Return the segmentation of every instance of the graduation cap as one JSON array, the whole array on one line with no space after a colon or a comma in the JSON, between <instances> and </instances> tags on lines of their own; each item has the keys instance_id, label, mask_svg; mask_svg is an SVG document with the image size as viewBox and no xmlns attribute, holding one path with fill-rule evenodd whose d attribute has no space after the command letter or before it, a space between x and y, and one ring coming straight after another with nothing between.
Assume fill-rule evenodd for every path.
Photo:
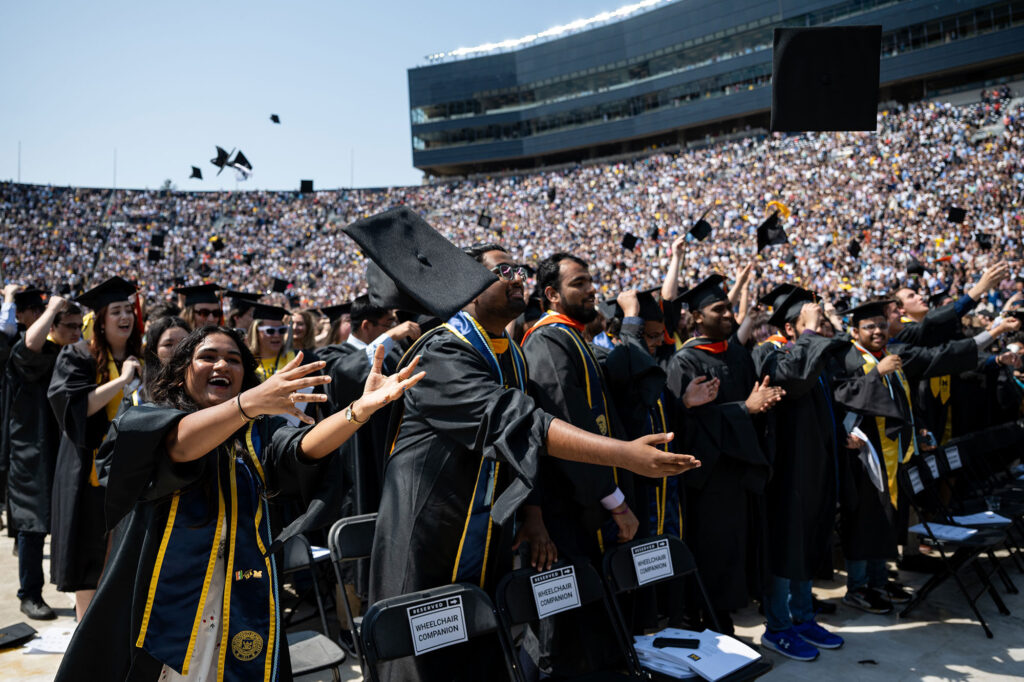
<instances>
[{"instance_id":1,"label":"graduation cap","mask_svg":"<svg viewBox=\"0 0 1024 682\"><path fill-rule=\"evenodd\" d=\"M966 216L966 210L955 206L949 206L947 212L947 222L954 223L963 223Z\"/></svg>"},{"instance_id":2,"label":"graduation cap","mask_svg":"<svg viewBox=\"0 0 1024 682\"><path fill-rule=\"evenodd\" d=\"M108 279L77 297L76 301L90 309L96 311L112 303L129 301L130 296L136 293L136 287L120 277L115 276Z\"/></svg>"},{"instance_id":3,"label":"graduation cap","mask_svg":"<svg viewBox=\"0 0 1024 682\"><path fill-rule=\"evenodd\" d=\"M291 283L287 280L275 277L273 277L271 290L275 293L282 293L286 292Z\"/></svg>"},{"instance_id":4,"label":"graduation cap","mask_svg":"<svg viewBox=\"0 0 1024 682\"><path fill-rule=\"evenodd\" d=\"M225 244L223 238L218 235L214 235L209 238L209 244L213 251L218 252L224 249L226 245Z\"/></svg>"},{"instance_id":5,"label":"graduation cap","mask_svg":"<svg viewBox=\"0 0 1024 682\"><path fill-rule=\"evenodd\" d=\"M623 316L623 312L617 302L617 298L614 297L597 302L597 307L599 311L606 319L610 319Z\"/></svg>"},{"instance_id":6,"label":"graduation cap","mask_svg":"<svg viewBox=\"0 0 1024 682\"><path fill-rule=\"evenodd\" d=\"M772 299L773 311L768 320L769 324L781 330L787 322L792 322L799 316L805 304L809 302L814 302L815 298L813 293L803 288L792 285L783 284L764 298L772 297L772 293L776 295ZM775 294L782 287L789 287L784 293Z\"/></svg>"},{"instance_id":7,"label":"graduation cap","mask_svg":"<svg viewBox=\"0 0 1024 682\"><path fill-rule=\"evenodd\" d=\"M252 165L244 155L241 150L238 150L233 160L229 162L229 165L237 171L246 176L252 173Z\"/></svg>"},{"instance_id":8,"label":"graduation cap","mask_svg":"<svg viewBox=\"0 0 1024 682\"><path fill-rule=\"evenodd\" d=\"M202 277L206 277L213 273L213 268L206 262L201 262L196 268L196 272Z\"/></svg>"},{"instance_id":9,"label":"graduation cap","mask_svg":"<svg viewBox=\"0 0 1024 682\"><path fill-rule=\"evenodd\" d=\"M555 187L549 187L547 191L547 196L549 203L553 203L555 200L557 195L557 191Z\"/></svg>"},{"instance_id":10,"label":"graduation cap","mask_svg":"<svg viewBox=\"0 0 1024 682\"><path fill-rule=\"evenodd\" d=\"M15 305L17 309L22 310L33 308L45 308L45 304L43 298L46 292L35 287L27 287L27 288L15 293L14 298Z\"/></svg>"},{"instance_id":11,"label":"graduation cap","mask_svg":"<svg viewBox=\"0 0 1024 682\"><path fill-rule=\"evenodd\" d=\"M147 262L159 262L162 258L162 249L154 248L149 248L147 251Z\"/></svg>"},{"instance_id":12,"label":"graduation cap","mask_svg":"<svg viewBox=\"0 0 1024 682\"><path fill-rule=\"evenodd\" d=\"M300 180L300 193L304 194L313 193L313 180Z\"/></svg>"},{"instance_id":13,"label":"graduation cap","mask_svg":"<svg viewBox=\"0 0 1024 682\"><path fill-rule=\"evenodd\" d=\"M631 233L626 233L623 237L620 243L623 249L628 250L633 250L638 242L639 238Z\"/></svg>"},{"instance_id":14,"label":"graduation cap","mask_svg":"<svg viewBox=\"0 0 1024 682\"><path fill-rule=\"evenodd\" d=\"M22 622L0 629L0 649L7 649L17 647L28 642L36 636L37 631L26 623Z\"/></svg>"},{"instance_id":15,"label":"graduation cap","mask_svg":"<svg viewBox=\"0 0 1024 682\"><path fill-rule=\"evenodd\" d=\"M892 299L876 301L870 301L849 309L840 312L839 316L852 316L852 324L857 325L861 320L874 317L887 317L888 306L894 301Z\"/></svg>"},{"instance_id":16,"label":"graduation cap","mask_svg":"<svg viewBox=\"0 0 1024 682\"><path fill-rule=\"evenodd\" d=\"M779 223L779 215L778 211L774 211L757 229L757 252L762 251L766 246L787 244L788 240L784 229Z\"/></svg>"},{"instance_id":17,"label":"graduation cap","mask_svg":"<svg viewBox=\"0 0 1024 682\"><path fill-rule=\"evenodd\" d=\"M929 307L937 307L941 305L943 300L949 297L950 288L945 288L928 296Z\"/></svg>"},{"instance_id":18,"label":"graduation cap","mask_svg":"<svg viewBox=\"0 0 1024 682\"><path fill-rule=\"evenodd\" d=\"M881 46L881 25L802 28L775 28L774 33L771 119L770 130L783 132L876 130Z\"/></svg>"},{"instance_id":19,"label":"graduation cap","mask_svg":"<svg viewBox=\"0 0 1024 682\"><path fill-rule=\"evenodd\" d=\"M194 178L197 179L203 179L201 169L195 166L191 166L191 172L190 179Z\"/></svg>"},{"instance_id":20,"label":"graduation cap","mask_svg":"<svg viewBox=\"0 0 1024 682\"><path fill-rule=\"evenodd\" d=\"M859 258L862 248L858 240L854 238L850 242L847 247L847 250L850 256L854 258Z\"/></svg>"},{"instance_id":21,"label":"graduation cap","mask_svg":"<svg viewBox=\"0 0 1024 682\"><path fill-rule=\"evenodd\" d=\"M217 293L221 288L218 284L211 283L199 285L177 287L173 289L174 292L184 297L184 304L186 307L202 303L215 304L220 304L220 299Z\"/></svg>"},{"instance_id":22,"label":"graduation cap","mask_svg":"<svg viewBox=\"0 0 1024 682\"><path fill-rule=\"evenodd\" d=\"M282 320L290 314L286 309L275 305L269 305L257 302L253 302L252 308L253 312L253 319L258 320Z\"/></svg>"},{"instance_id":23,"label":"graduation cap","mask_svg":"<svg viewBox=\"0 0 1024 682\"><path fill-rule=\"evenodd\" d=\"M270 116L270 120L274 123L276 124L280 124L280 119L279 115L275 114L271 114Z\"/></svg>"},{"instance_id":24,"label":"graduation cap","mask_svg":"<svg viewBox=\"0 0 1024 682\"><path fill-rule=\"evenodd\" d=\"M686 303L690 311L696 311L720 301L729 300L726 292L722 289L723 277L717 274L713 274L685 292L680 296L681 302Z\"/></svg>"},{"instance_id":25,"label":"graduation cap","mask_svg":"<svg viewBox=\"0 0 1024 682\"><path fill-rule=\"evenodd\" d=\"M912 275L923 276L926 270L923 264L915 257L911 256L907 264L906 270L908 275Z\"/></svg>"},{"instance_id":26,"label":"graduation cap","mask_svg":"<svg viewBox=\"0 0 1024 682\"><path fill-rule=\"evenodd\" d=\"M648 233L648 237L651 239L657 238L659 234L659 226L655 225L651 227Z\"/></svg>"},{"instance_id":27,"label":"graduation cap","mask_svg":"<svg viewBox=\"0 0 1024 682\"><path fill-rule=\"evenodd\" d=\"M163 248L165 241L165 234L162 232L156 232L151 235L150 240L150 247L155 248Z\"/></svg>"},{"instance_id":28,"label":"graduation cap","mask_svg":"<svg viewBox=\"0 0 1024 682\"><path fill-rule=\"evenodd\" d=\"M230 290L224 292L225 297L230 299L232 307L236 309L243 314L251 308L262 296L262 294Z\"/></svg>"},{"instance_id":29,"label":"graduation cap","mask_svg":"<svg viewBox=\"0 0 1024 682\"><path fill-rule=\"evenodd\" d=\"M350 301L345 303L322 307L319 309L321 313L327 317L332 324L346 314L349 314L351 310L352 304Z\"/></svg>"},{"instance_id":30,"label":"graduation cap","mask_svg":"<svg viewBox=\"0 0 1024 682\"><path fill-rule=\"evenodd\" d=\"M489 228L492 222L492 217L485 212L486 211L481 211L478 216L477 221L478 226L485 228L485 229Z\"/></svg>"},{"instance_id":31,"label":"graduation cap","mask_svg":"<svg viewBox=\"0 0 1024 682\"><path fill-rule=\"evenodd\" d=\"M712 233L712 227L709 222L705 220L705 217L710 210L710 208L704 212L688 232L690 234L698 241L703 241Z\"/></svg>"},{"instance_id":32,"label":"graduation cap","mask_svg":"<svg viewBox=\"0 0 1024 682\"><path fill-rule=\"evenodd\" d=\"M66 283L60 286L58 293L62 296L69 296L72 292L72 288L70 284Z\"/></svg>"},{"instance_id":33,"label":"graduation cap","mask_svg":"<svg viewBox=\"0 0 1024 682\"><path fill-rule=\"evenodd\" d=\"M221 173L229 161L230 153L218 146L216 146L216 157L209 161L219 169L217 175Z\"/></svg>"},{"instance_id":34,"label":"graduation cap","mask_svg":"<svg viewBox=\"0 0 1024 682\"><path fill-rule=\"evenodd\" d=\"M370 260L366 275L371 303L386 308L396 308L431 314L443 320L448 319L486 288L497 281L497 276L446 239L417 214L404 205L355 222L342 230L356 241Z\"/></svg>"},{"instance_id":35,"label":"graduation cap","mask_svg":"<svg viewBox=\"0 0 1024 682\"><path fill-rule=\"evenodd\" d=\"M990 250L992 247L992 236L986 233L980 232L975 232L975 238L978 243L979 248L982 250Z\"/></svg>"}]
</instances>

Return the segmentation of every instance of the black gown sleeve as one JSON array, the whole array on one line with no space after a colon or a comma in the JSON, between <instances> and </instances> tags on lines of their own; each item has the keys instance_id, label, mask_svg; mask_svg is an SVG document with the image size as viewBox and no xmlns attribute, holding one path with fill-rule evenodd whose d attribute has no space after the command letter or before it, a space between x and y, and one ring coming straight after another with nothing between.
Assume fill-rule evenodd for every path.
<instances>
[{"instance_id":1,"label":"black gown sleeve","mask_svg":"<svg viewBox=\"0 0 1024 682\"><path fill-rule=\"evenodd\" d=\"M978 347L973 339L961 339L933 347L900 345L897 351L903 364L903 370L908 379L912 381L946 375L954 375L977 368L978 359Z\"/></svg>"},{"instance_id":2,"label":"black gown sleeve","mask_svg":"<svg viewBox=\"0 0 1024 682\"><path fill-rule=\"evenodd\" d=\"M96 386L96 369L95 362L86 350L73 346L65 346L58 355L47 396L61 429L73 444L80 448L90 449L97 447L103 434L88 434L88 395Z\"/></svg>"},{"instance_id":3,"label":"black gown sleeve","mask_svg":"<svg viewBox=\"0 0 1024 682\"><path fill-rule=\"evenodd\" d=\"M802 334L785 352L779 351L764 356L764 362L758 368L758 376L769 376L771 385L784 388L787 398L798 398L810 392L816 385L830 358L849 344L840 339L829 338L813 334Z\"/></svg>"}]
</instances>

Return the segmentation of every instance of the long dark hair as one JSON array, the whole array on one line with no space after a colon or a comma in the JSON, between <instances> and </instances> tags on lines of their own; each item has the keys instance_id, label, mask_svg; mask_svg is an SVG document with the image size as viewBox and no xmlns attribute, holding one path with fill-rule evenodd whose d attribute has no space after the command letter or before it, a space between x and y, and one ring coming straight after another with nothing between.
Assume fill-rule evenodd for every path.
<instances>
[{"instance_id":1,"label":"long dark hair","mask_svg":"<svg viewBox=\"0 0 1024 682\"><path fill-rule=\"evenodd\" d=\"M256 360L238 333L233 329L224 326L208 325L193 331L177 346L171 360L161 368L150 390L152 401L157 404L176 408L184 411L193 412L199 409L194 400L188 395L185 384L187 372L196 349L204 339L214 334L222 334L229 337L236 345L241 356L244 371L241 392L257 386L260 382L256 373Z\"/></svg>"},{"instance_id":2,"label":"long dark hair","mask_svg":"<svg viewBox=\"0 0 1024 682\"><path fill-rule=\"evenodd\" d=\"M98 373L98 386L109 382L111 378L108 370L107 357L110 352L110 346L105 336L105 320L109 304L95 311L93 326L93 336L89 343L89 350L97 365ZM125 358L133 356L137 358L141 356L142 337L137 318L133 324L132 332L126 342ZM133 319L135 316L135 310L132 306Z\"/></svg>"},{"instance_id":3,"label":"long dark hair","mask_svg":"<svg viewBox=\"0 0 1024 682\"><path fill-rule=\"evenodd\" d=\"M177 328L184 330L188 334L192 330L183 318L176 316L167 316L159 318L152 323L144 335L143 365L142 378L145 389L149 391L156 380L161 368L161 364L158 353L160 339L167 330Z\"/></svg>"}]
</instances>

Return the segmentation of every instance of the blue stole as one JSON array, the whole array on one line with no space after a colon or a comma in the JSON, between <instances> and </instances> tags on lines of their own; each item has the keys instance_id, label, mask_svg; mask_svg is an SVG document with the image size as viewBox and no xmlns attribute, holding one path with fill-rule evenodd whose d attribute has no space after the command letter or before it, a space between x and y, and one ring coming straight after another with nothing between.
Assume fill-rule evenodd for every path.
<instances>
[{"instance_id":1,"label":"blue stole","mask_svg":"<svg viewBox=\"0 0 1024 682\"><path fill-rule=\"evenodd\" d=\"M493 520L491 516L491 508L496 496L496 487L500 463L481 455L472 495L468 505L466 518L452 572L452 582L471 582L484 586L493 533ZM474 348L490 366L493 376L503 386L525 391L527 381L526 362L521 350L503 331L502 340L507 342L507 352L511 354L513 376L507 376L502 370L488 334L473 317L461 310L443 326L456 337Z\"/></svg>"},{"instance_id":2,"label":"blue stole","mask_svg":"<svg viewBox=\"0 0 1024 682\"><path fill-rule=\"evenodd\" d=\"M277 680L280 626L276 569L273 557L264 554L271 541L264 472L258 453L262 451L261 437L253 422L245 428L243 453L232 444L229 455L220 447L206 456L216 471L217 514L214 519L208 504L209 491L201 484L177 491L171 497L168 514L150 581L142 621L135 645L181 674L188 675L209 591L214 575L219 545L225 541L225 577L218 658L218 679L232 681ZM227 536L222 539L222 527L226 522Z\"/></svg>"}]
</instances>

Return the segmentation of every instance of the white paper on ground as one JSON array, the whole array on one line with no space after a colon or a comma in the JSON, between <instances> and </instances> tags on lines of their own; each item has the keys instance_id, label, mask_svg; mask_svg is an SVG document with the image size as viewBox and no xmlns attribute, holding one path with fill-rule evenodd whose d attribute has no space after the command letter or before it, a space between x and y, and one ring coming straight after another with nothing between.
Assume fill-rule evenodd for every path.
<instances>
[{"instance_id":1,"label":"white paper on ground","mask_svg":"<svg viewBox=\"0 0 1024 682\"><path fill-rule=\"evenodd\" d=\"M967 528L934 523L929 523L928 526L937 539L942 540L961 541L977 533L976 529ZM927 536L929 532L925 529L924 524L917 524L909 528L909 532Z\"/></svg>"},{"instance_id":2,"label":"white paper on ground","mask_svg":"<svg viewBox=\"0 0 1024 682\"><path fill-rule=\"evenodd\" d=\"M64 654L69 644L75 628L73 626L51 627L40 631L37 636L24 645L23 654Z\"/></svg>"},{"instance_id":3,"label":"white paper on ground","mask_svg":"<svg viewBox=\"0 0 1024 682\"><path fill-rule=\"evenodd\" d=\"M762 657L758 652L732 637L709 630L698 632L673 628L666 628L652 635L634 637L637 651L648 659L653 659L677 666L684 665L691 671L710 681L718 680ZM700 643L697 649L682 649L669 647L660 649L654 648L653 644L655 637L696 638Z\"/></svg>"},{"instance_id":4,"label":"white paper on ground","mask_svg":"<svg viewBox=\"0 0 1024 682\"><path fill-rule=\"evenodd\" d=\"M992 511L985 511L973 514L952 517L955 522L962 525L966 525L1011 524L1011 519L1004 517Z\"/></svg>"}]
</instances>

